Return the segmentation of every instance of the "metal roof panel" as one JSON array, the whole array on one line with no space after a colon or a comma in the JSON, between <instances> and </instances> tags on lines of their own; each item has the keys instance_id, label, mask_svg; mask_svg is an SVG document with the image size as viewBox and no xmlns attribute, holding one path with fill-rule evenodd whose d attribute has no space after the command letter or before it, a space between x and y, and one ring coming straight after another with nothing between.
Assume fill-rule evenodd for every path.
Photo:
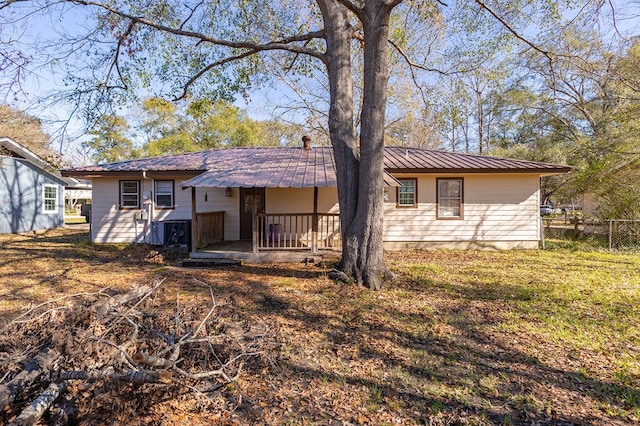
<instances>
[{"instance_id":1,"label":"metal roof panel","mask_svg":"<svg viewBox=\"0 0 640 426\"><path fill-rule=\"evenodd\" d=\"M264 148L239 148L217 149L199 152L130 160L63 170L63 176L98 176L129 172L182 172L203 172L185 183L184 187L194 186L237 187L296 187L337 187L335 163L332 147L317 147L307 150L300 148ZM452 152L400 147L386 147L384 160L386 172L404 173L530 173L551 174L568 172L571 167L538 162L474 155ZM393 186L399 185L396 179L386 173L385 184Z\"/></svg>"}]
</instances>

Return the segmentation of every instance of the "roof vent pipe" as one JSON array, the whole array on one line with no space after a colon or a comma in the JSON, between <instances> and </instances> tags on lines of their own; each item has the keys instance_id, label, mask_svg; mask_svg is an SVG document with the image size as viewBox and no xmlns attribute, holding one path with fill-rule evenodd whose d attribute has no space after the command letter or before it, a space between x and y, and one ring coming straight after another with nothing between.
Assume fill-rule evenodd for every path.
<instances>
[{"instance_id":1,"label":"roof vent pipe","mask_svg":"<svg viewBox=\"0 0 640 426\"><path fill-rule=\"evenodd\" d=\"M311 148L311 137L307 135L306 135L302 137L303 147L303 149L308 150L312 149Z\"/></svg>"}]
</instances>

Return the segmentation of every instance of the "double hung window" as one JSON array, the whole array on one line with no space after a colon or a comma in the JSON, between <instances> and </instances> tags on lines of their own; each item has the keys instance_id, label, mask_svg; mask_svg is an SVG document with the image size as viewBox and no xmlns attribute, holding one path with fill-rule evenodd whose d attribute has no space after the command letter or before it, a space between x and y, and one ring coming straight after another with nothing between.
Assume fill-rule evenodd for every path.
<instances>
[{"instance_id":1,"label":"double hung window","mask_svg":"<svg viewBox=\"0 0 640 426\"><path fill-rule=\"evenodd\" d=\"M437 219L463 219L463 178L437 178Z\"/></svg>"},{"instance_id":2,"label":"double hung window","mask_svg":"<svg viewBox=\"0 0 640 426\"><path fill-rule=\"evenodd\" d=\"M133 209L140 208L140 180L121 180L120 183L120 209Z\"/></svg>"},{"instance_id":3,"label":"double hung window","mask_svg":"<svg viewBox=\"0 0 640 426\"><path fill-rule=\"evenodd\" d=\"M407 178L405 179L397 179L403 185L397 188L397 207L417 207L417 179L413 178Z\"/></svg>"},{"instance_id":4,"label":"double hung window","mask_svg":"<svg viewBox=\"0 0 640 426\"><path fill-rule=\"evenodd\" d=\"M174 181L170 180L156 180L155 183L155 202L156 208L174 208Z\"/></svg>"},{"instance_id":5,"label":"double hung window","mask_svg":"<svg viewBox=\"0 0 640 426\"><path fill-rule=\"evenodd\" d=\"M45 213L57 213L58 209L58 185L45 184L43 187L43 209Z\"/></svg>"}]
</instances>

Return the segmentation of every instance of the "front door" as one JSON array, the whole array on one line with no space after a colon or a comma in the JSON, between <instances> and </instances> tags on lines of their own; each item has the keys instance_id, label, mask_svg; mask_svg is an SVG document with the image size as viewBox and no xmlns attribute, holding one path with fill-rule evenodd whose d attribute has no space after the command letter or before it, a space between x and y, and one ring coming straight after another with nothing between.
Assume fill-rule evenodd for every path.
<instances>
[{"instance_id":1,"label":"front door","mask_svg":"<svg viewBox=\"0 0 640 426\"><path fill-rule=\"evenodd\" d=\"M253 215L255 201L255 213L265 213L265 188L240 188L240 240L253 240L253 228L254 224Z\"/></svg>"}]
</instances>

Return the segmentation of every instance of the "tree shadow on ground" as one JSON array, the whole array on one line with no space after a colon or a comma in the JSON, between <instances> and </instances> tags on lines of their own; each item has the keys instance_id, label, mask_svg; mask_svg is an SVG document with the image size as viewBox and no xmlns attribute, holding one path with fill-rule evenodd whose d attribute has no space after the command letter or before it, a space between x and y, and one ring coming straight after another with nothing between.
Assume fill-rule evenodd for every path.
<instances>
[{"instance_id":1,"label":"tree shadow on ground","mask_svg":"<svg viewBox=\"0 0 640 426\"><path fill-rule=\"evenodd\" d=\"M551 362L536 347L536 342L517 341L518 337L500 331L501 317L486 317L479 310L469 310L469 304L498 304L500 310L514 289L496 289L492 295L460 288L453 293L465 291L464 297L454 295L436 314L395 310L385 303L377 303L376 297L370 291L326 283L311 291L300 289L286 291L252 278L245 280L238 276L238 285L222 286L219 290L244 301L244 307L251 316L276 319L289 325L290 334L285 345L291 346L280 365L282 375L307 382L313 379L353 388L364 387L379 393L379 404L419 424L427 422L430 416L446 414L457 418L470 417L492 424L611 424L627 420L622 413L640 399L640 389L630 384L624 385L582 373L577 363L572 367L566 358L559 363ZM284 274L276 268L270 274L264 274L261 267L241 268L238 274L291 276L290 269ZM415 290L441 293L441 286L451 289L451 283L437 283L430 289ZM376 364L374 374L369 374L360 366ZM603 412L602 407L612 407L609 413ZM557 357L565 358L565 353L557 353ZM443 318L445 330L439 329Z\"/></svg>"},{"instance_id":2,"label":"tree shadow on ground","mask_svg":"<svg viewBox=\"0 0 640 426\"><path fill-rule=\"evenodd\" d=\"M298 265L248 265L204 270L166 268L159 274L174 285L197 292L192 277L211 285L217 297L235 300L248 321L265 321L275 325L283 342L272 369L249 379L269 383L282 392L272 391L266 396L268 407L250 403L251 418L258 422L274 407L286 402L297 409L276 419L287 421L286 415L305 421L332 423L341 422L378 424L383 422L383 411L405 423L426 424L470 424L612 424L631 421L625 413L640 406L640 390L635 382L621 383L591 374L583 369L580 358L554 342L536 341L534 336L505 330L503 311L513 303L533 296L520 286L461 283L403 277L380 293L331 282L323 269ZM67 290L79 267L94 274L105 271L149 277L162 263L147 266L148 246L118 247L87 244L79 236L40 236L38 247L24 240L14 242L0 241L0 245L15 253L6 260L12 264L0 273L1 281L16 279L12 268L28 259L44 258L51 260L58 278L49 282L46 274L33 268L36 282ZM313 411L302 405L296 393L289 390L306 388L319 400L320 408ZM368 419L355 418L356 406L363 406ZM16 289L28 296L27 285ZM418 306L421 299L427 308Z\"/></svg>"}]
</instances>

